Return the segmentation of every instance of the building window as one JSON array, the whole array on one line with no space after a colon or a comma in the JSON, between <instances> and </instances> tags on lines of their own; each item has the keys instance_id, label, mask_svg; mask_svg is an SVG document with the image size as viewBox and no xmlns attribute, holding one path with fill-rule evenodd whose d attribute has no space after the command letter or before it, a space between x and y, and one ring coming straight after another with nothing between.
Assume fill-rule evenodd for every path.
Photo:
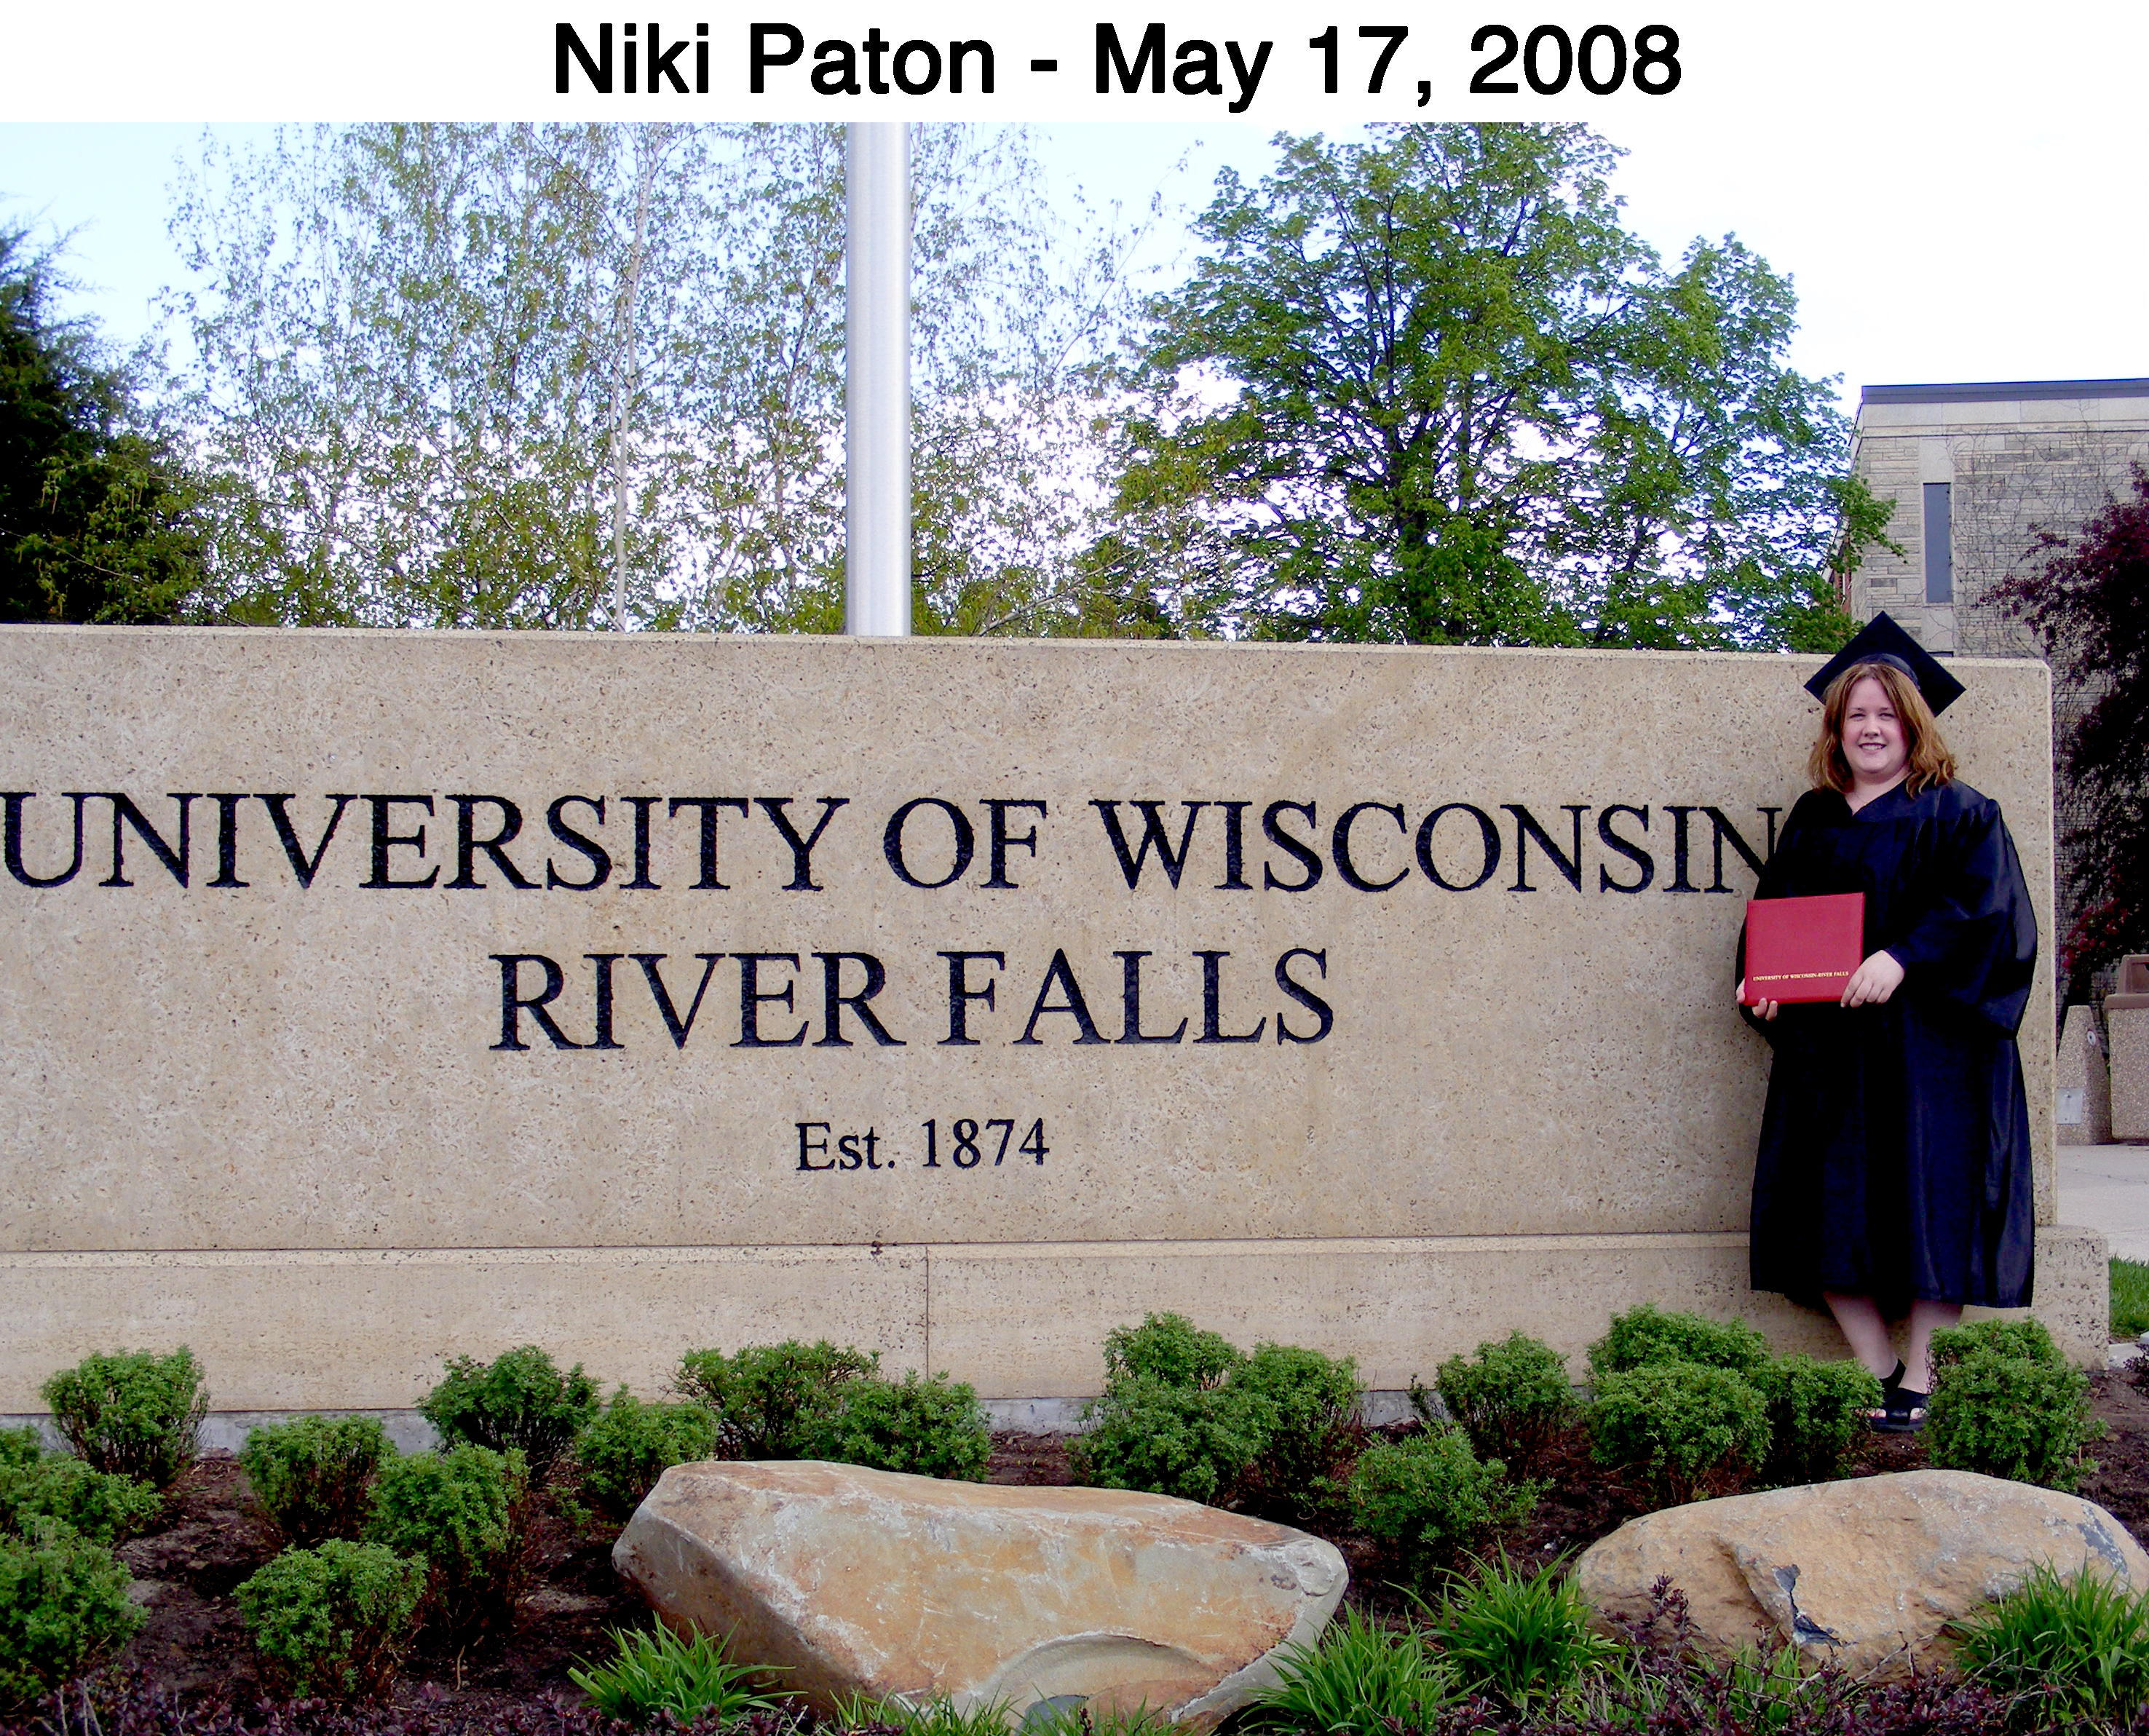
<instances>
[{"instance_id":1,"label":"building window","mask_svg":"<svg viewBox=\"0 0 2149 1736\"><path fill-rule=\"evenodd\" d=\"M1923 535L1926 601L1933 603L1952 602L1951 484L1928 482L1923 486L1924 506Z\"/></svg>"}]
</instances>

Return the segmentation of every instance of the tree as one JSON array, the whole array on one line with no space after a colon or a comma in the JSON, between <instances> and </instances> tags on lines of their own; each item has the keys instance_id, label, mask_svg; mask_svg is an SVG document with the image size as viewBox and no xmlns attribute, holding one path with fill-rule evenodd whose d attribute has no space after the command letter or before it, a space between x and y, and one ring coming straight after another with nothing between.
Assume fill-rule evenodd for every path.
<instances>
[{"instance_id":1,"label":"tree","mask_svg":"<svg viewBox=\"0 0 2149 1736\"><path fill-rule=\"evenodd\" d=\"M2056 755L2072 817L2061 838L2074 918L2061 950L2067 1000L2087 1000L2093 975L2129 951L2149 949L2149 470L2136 464L2131 497L2110 500L2071 536L2041 527L2031 554L2044 556L2040 567L2015 571L1992 589L1991 600L2026 623L2044 640L2061 687L2083 695L2086 703L2063 712Z\"/></svg>"},{"instance_id":2,"label":"tree","mask_svg":"<svg viewBox=\"0 0 2149 1736\"><path fill-rule=\"evenodd\" d=\"M204 287L176 305L199 360L187 392L208 463L226 482L216 544L217 609L228 618L453 626L591 626L624 614L646 626L829 631L841 624L843 566L843 133L838 127L380 125L286 133L259 156L207 151L174 223ZM917 586L920 627L1037 631L1079 611L1074 556L1088 540L1088 355L1110 331L1115 251L1108 243L1062 269L1019 135L948 127L922 130L915 153Z\"/></svg>"},{"instance_id":3,"label":"tree","mask_svg":"<svg viewBox=\"0 0 2149 1736\"><path fill-rule=\"evenodd\" d=\"M33 252L23 230L0 230L0 619L19 621L132 621L169 619L199 581L199 551L194 523L196 490L159 434L135 410L127 371L103 360L90 327L57 318L53 304L62 286L52 254Z\"/></svg>"},{"instance_id":4,"label":"tree","mask_svg":"<svg viewBox=\"0 0 2149 1736\"><path fill-rule=\"evenodd\" d=\"M1623 225L1604 179L1618 153L1580 126L1487 124L1379 128L1368 144L1291 139L1277 170L1251 189L1227 170L1197 230L1211 249L1185 288L1152 302L1153 327L1130 385L1142 400L1124 436L1116 529L1092 551L1101 586L1149 590L1154 605L1175 616L1280 637L1406 642L1641 646L1839 644L1850 629L1826 571L1833 542L1875 535L1884 513L1844 471L1848 430L1827 388L1784 365L1796 306L1789 284L1734 239L1695 243L1673 272Z\"/></svg>"}]
</instances>

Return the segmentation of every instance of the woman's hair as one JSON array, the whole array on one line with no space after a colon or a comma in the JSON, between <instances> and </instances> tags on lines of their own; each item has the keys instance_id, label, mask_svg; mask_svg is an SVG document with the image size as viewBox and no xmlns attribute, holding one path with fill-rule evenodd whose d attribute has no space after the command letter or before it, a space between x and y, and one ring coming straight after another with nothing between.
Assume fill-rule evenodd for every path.
<instances>
[{"instance_id":1,"label":"woman's hair","mask_svg":"<svg viewBox=\"0 0 2149 1736\"><path fill-rule=\"evenodd\" d=\"M1809 774L1814 788L1830 788L1847 795L1855 782L1841 749L1841 733L1850 695L1859 682L1870 678L1880 683L1905 729L1909 751L1904 787L1910 796L1950 782L1955 774L1955 765L1931 711L1914 681L1903 671L1889 663L1868 662L1854 664L1831 683L1825 694L1821 729L1809 755Z\"/></svg>"}]
</instances>

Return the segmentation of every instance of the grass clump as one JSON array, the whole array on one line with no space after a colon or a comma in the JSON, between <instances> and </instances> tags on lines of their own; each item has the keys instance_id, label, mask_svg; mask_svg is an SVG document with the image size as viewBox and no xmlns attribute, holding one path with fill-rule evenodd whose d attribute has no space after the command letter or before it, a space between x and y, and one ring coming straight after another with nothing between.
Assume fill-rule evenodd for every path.
<instances>
[{"instance_id":1,"label":"grass clump","mask_svg":"<svg viewBox=\"0 0 2149 1736\"><path fill-rule=\"evenodd\" d=\"M1422 1630L1416 1628L1391 1629L1375 1625L1356 1606L1346 1608L1313 1647L1287 1645L1276 1654L1275 1683L1259 1693L1249 1710L1250 1721L1261 1727L1330 1736L1389 1736L1432 1729L1442 1708L1457 1696L1454 1679Z\"/></svg>"},{"instance_id":2,"label":"grass clump","mask_svg":"<svg viewBox=\"0 0 2149 1736\"><path fill-rule=\"evenodd\" d=\"M2106 1431L2091 1411L2087 1376L2062 1359L2041 1323L2027 1321L1988 1321L1935 1332L1931 1349L1935 1381L1925 1432L1930 1462L1935 1467L1960 1469L2069 1491L2096 1467L2083 1450Z\"/></svg>"},{"instance_id":3,"label":"grass clump","mask_svg":"<svg viewBox=\"0 0 2149 1736\"><path fill-rule=\"evenodd\" d=\"M1503 1560L1483 1565L1477 1577L1455 1583L1437 1608L1428 1612L1428 1623L1465 1693L1487 1696L1520 1715L1566 1693L1618 1653L1617 1644L1591 1630L1589 1609L1558 1562L1532 1568L1512 1565Z\"/></svg>"},{"instance_id":4,"label":"grass clump","mask_svg":"<svg viewBox=\"0 0 2149 1736\"><path fill-rule=\"evenodd\" d=\"M705 1718L726 1725L751 1713L778 1710L779 1702L754 1688L755 1669L729 1662L720 1643L701 1632L682 1635L661 1624L651 1630L611 1630L615 1655L603 1664L584 1661L567 1672L569 1678L604 1717L643 1727L666 1717L679 1726Z\"/></svg>"},{"instance_id":5,"label":"grass clump","mask_svg":"<svg viewBox=\"0 0 2149 1736\"><path fill-rule=\"evenodd\" d=\"M670 1467L707 1459L715 1456L717 1432L715 1420L705 1406L690 1402L642 1402L622 1386L610 1403L577 1437L573 1451L582 1496L600 1512L617 1522L628 1518Z\"/></svg>"},{"instance_id":6,"label":"grass clump","mask_svg":"<svg viewBox=\"0 0 2149 1736\"><path fill-rule=\"evenodd\" d=\"M1750 1377L1768 1364L1771 1356L1766 1340L1754 1327L1741 1321L1719 1321L1690 1313L1663 1311L1645 1302L1612 1318L1606 1336L1589 1346L1588 1357L1593 1381L1600 1386L1607 1376L1655 1365L1685 1363L1725 1370Z\"/></svg>"},{"instance_id":7,"label":"grass clump","mask_svg":"<svg viewBox=\"0 0 2149 1736\"><path fill-rule=\"evenodd\" d=\"M1395 1442L1376 1442L1358 1458L1346 1484L1350 1511L1357 1527L1390 1550L1415 1574L1444 1566L1499 1528L1525 1519L1542 1492L1542 1484L1510 1482L1502 1460L1480 1460L1461 1431L1444 1427L1409 1435Z\"/></svg>"},{"instance_id":8,"label":"grass clump","mask_svg":"<svg viewBox=\"0 0 2149 1736\"><path fill-rule=\"evenodd\" d=\"M2101 1572L2086 1571L2065 1579L2049 1564L2041 1563L2014 1590L1952 1626L1957 1667L2018 1703L2018 1723L2041 1728L2111 1726L2133 1718L2149 1699L2149 1600Z\"/></svg>"},{"instance_id":9,"label":"grass clump","mask_svg":"<svg viewBox=\"0 0 2149 1736\"><path fill-rule=\"evenodd\" d=\"M1729 1369L1680 1361L1644 1365L1602 1377L1588 1417L1596 1461L1644 1480L1662 1504L1683 1502L1735 1488L1767 1460L1771 1442L1768 1409L1753 1384Z\"/></svg>"},{"instance_id":10,"label":"grass clump","mask_svg":"<svg viewBox=\"0 0 2149 1736\"><path fill-rule=\"evenodd\" d=\"M375 1698L391 1680L407 1646L415 1616L426 1587L428 1564L423 1557L400 1556L385 1546L331 1538L314 1547L288 1548L236 1588L235 1596L242 1619L251 1633L267 1682L283 1698L349 1699Z\"/></svg>"},{"instance_id":11,"label":"grass clump","mask_svg":"<svg viewBox=\"0 0 2149 1736\"><path fill-rule=\"evenodd\" d=\"M62 1436L77 1456L96 1471L136 1478L162 1492L196 1456L199 1428L209 1403L199 1366L190 1351L184 1346L164 1356L144 1351L91 1355L74 1367L55 1374L45 1381L40 1391Z\"/></svg>"},{"instance_id":12,"label":"grass clump","mask_svg":"<svg viewBox=\"0 0 2149 1736\"><path fill-rule=\"evenodd\" d=\"M1473 1356L1452 1356L1437 1369L1436 1386L1449 1416L1468 1436L1474 1449L1482 1456L1505 1454L1527 1459L1539 1453L1569 1419L1576 1406L1563 1356L1548 1345L1517 1331L1503 1341L1480 1343Z\"/></svg>"},{"instance_id":13,"label":"grass clump","mask_svg":"<svg viewBox=\"0 0 2149 1736\"><path fill-rule=\"evenodd\" d=\"M879 1355L820 1341L811 1345L788 1340L775 1346L747 1346L729 1356L717 1350L691 1351L683 1356L672 1386L680 1397L704 1406L713 1416L717 1432L717 1457L747 1459L794 1459L801 1457L803 1438L847 1384L876 1375Z\"/></svg>"},{"instance_id":14,"label":"grass clump","mask_svg":"<svg viewBox=\"0 0 2149 1736\"><path fill-rule=\"evenodd\" d=\"M376 1477L365 1538L404 1557L423 1557L428 1563L427 1593L430 1613L454 1640L465 1644L505 1634L526 1585L528 1477L521 1453L463 1444L441 1452L413 1455L384 1462Z\"/></svg>"},{"instance_id":15,"label":"grass clump","mask_svg":"<svg viewBox=\"0 0 2149 1736\"><path fill-rule=\"evenodd\" d=\"M444 1377L417 1406L448 1447L464 1442L501 1453L519 1451L532 1484L541 1488L562 1452L600 1409L599 1390L578 1364L563 1375L542 1348L527 1345L506 1352L487 1365L468 1356L450 1359Z\"/></svg>"},{"instance_id":16,"label":"grass clump","mask_svg":"<svg viewBox=\"0 0 2149 1736\"><path fill-rule=\"evenodd\" d=\"M1766 1406L1771 1441L1763 1472L1765 1480L1783 1485L1828 1481L1845 1474L1853 1448L1869 1436L1868 1415L1883 1401L1880 1381L1855 1361L1819 1361L1800 1354L1772 1360L1750 1378Z\"/></svg>"},{"instance_id":17,"label":"grass clump","mask_svg":"<svg viewBox=\"0 0 2149 1736\"><path fill-rule=\"evenodd\" d=\"M2110 1261L2110 1334L2114 1340L2135 1340L2149 1329L2149 1263L2112 1257Z\"/></svg>"},{"instance_id":18,"label":"grass clump","mask_svg":"<svg viewBox=\"0 0 2149 1736\"><path fill-rule=\"evenodd\" d=\"M50 1519L31 1518L21 1536L0 1536L0 1712L22 1706L61 1686L126 1643L146 1618L130 1599L131 1575L108 1550Z\"/></svg>"},{"instance_id":19,"label":"grass clump","mask_svg":"<svg viewBox=\"0 0 2149 1736\"><path fill-rule=\"evenodd\" d=\"M381 1464L395 1455L380 1422L375 1418L305 1416L250 1431L239 1460L264 1516L288 1544L306 1548L333 1538L358 1538L370 1512L373 1480Z\"/></svg>"},{"instance_id":20,"label":"grass clump","mask_svg":"<svg viewBox=\"0 0 2149 1736\"><path fill-rule=\"evenodd\" d=\"M899 1382L868 1378L846 1381L803 1432L799 1456L937 1477L984 1482L991 1452L988 1422L971 1385L952 1381L944 1372L924 1379L913 1370Z\"/></svg>"}]
</instances>

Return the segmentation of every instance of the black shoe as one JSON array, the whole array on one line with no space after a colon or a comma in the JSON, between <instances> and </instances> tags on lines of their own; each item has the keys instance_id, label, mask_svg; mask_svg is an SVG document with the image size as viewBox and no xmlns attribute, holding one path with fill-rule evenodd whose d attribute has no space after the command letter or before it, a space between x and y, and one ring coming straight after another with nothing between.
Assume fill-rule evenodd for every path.
<instances>
[{"instance_id":1,"label":"black shoe","mask_svg":"<svg viewBox=\"0 0 2149 1736\"><path fill-rule=\"evenodd\" d=\"M1925 1410L1930 1394L1905 1386L1901 1383L1907 1372L1906 1365L1899 1360L1892 1373L1882 1381L1883 1406L1880 1411L1868 1413L1869 1429L1876 1433L1909 1434L1921 1432L1925 1422Z\"/></svg>"}]
</instances>

